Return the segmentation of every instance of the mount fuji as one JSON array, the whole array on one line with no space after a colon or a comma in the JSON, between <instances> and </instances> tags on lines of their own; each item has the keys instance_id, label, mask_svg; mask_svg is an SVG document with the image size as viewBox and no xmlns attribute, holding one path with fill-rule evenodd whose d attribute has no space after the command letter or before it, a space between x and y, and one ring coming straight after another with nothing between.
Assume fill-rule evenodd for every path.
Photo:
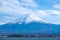
<instances>
[{"instance_id":1,"label":"mount fuji","mask_svg":"<svg viewBox=\"0 0 60 40\"><path fill-rule=\"evenodd\" d=\"M24 15L23 17L18 18L15 20L11 22L8 23L13 23L13 24L17 23L21 24L22 23L26 23L24 24L29 23L34 21L38 22L42 23L40 22L44 23L48 23L48 22L44 20L41 18L40 18L34 14L26 14L28 15Z\"/></svg>"},{"instance_id":2,"label":"mount fuji","mask_svg":"<svg viewBox=\"0 0 60 40\"><path fill-rule=\"evenodd\" d=\"M47 22L48 21L41 19L43 18L40 18L37 16L33 14L28 14L15 20L6 24L2 25L0 25L0 34L60 34L60 30L59 32L60 28L60 25L51 24Z\"/></svg>"}]
</instances>

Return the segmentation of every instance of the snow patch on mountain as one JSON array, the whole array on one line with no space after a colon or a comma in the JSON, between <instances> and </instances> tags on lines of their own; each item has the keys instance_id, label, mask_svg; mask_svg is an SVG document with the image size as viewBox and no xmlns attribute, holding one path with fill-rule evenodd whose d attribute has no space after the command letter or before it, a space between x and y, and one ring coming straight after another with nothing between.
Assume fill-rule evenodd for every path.
<instances>
[{"instance_id":1,"label":"snow patch on mountain","mask_svg":"<svg viewBox=\"0 0 60 40\"><path fill-rule=\"evenodd\" d=\"M31 14L26 18L25 23L28 23L33 21L42 22L46 22L46 21L40 18L34 14Z\"/></svg>"}]
</instances>

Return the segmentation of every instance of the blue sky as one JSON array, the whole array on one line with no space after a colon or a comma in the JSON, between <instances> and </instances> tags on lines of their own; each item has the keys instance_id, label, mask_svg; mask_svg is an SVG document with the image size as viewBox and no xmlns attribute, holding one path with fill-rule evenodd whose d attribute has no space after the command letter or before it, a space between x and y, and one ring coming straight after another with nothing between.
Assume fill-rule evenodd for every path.
<instances>
[{"instance_id":1,"label":"blue sky","mask_svg":"<svg viewBox=\"0 0 60 40\"><path fill-rule=\"evenodd\" d=\"M56 24L60 24L60 0L0 0L0 25L3 24L13 21L24 15L29 14L34 14L40 18L41 18L46 21L50 23Z\"/></svg>"}]
</instances>

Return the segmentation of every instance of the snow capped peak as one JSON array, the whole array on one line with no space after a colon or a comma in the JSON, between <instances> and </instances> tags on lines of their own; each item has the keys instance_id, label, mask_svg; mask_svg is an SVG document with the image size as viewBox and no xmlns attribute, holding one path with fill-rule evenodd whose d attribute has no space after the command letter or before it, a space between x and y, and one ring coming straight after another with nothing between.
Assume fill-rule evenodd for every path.
<instances>
[{"instance_id":1,"label":"snow capped peak","mask_svg":"<svg viewBox=\"0 0 60 40\"><path fill-rule=\"evenodd\" d=\"M44 20L37 16L38 15L32 14L28 14L23 16L19 18L18 18L15 20L9 23L13 23L13 24L17 23L21 24L22 23L29 23L34 21L39 22L43 22L47 23L48 22Z\"/></svg>"},{"instance_id":2,"label":"snow capped peak","mask_svg":"<svg viewBox=\"0 0 60 40\"><path fill-rule=\"evenodd\" d=\"M34 14L30 14L26 19L25 22L28 23L34 21L44 21L45 23L45 21Z\"/></svg>"}]
</instances>

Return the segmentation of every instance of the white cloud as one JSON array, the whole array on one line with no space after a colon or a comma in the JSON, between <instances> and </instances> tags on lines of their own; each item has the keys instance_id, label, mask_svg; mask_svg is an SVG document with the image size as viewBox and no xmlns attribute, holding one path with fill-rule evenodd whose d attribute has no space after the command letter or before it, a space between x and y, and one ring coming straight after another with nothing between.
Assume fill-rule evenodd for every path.
<instances>
[{"instance_id":1,"label":"white cloud","mask_svg":"<svg viewBox=\"0 0 60 40\"><path fill-rule=\"evenodd\" d=\"M32 7L36 8L34 7L36 6L33 0L22 0L22 2L20 2L17 0L1 0L0 4L1 3L2 4L0 8L0 13L2 11L3 12L7 12L11 14L12 14L16 15L14 14L18 15L21 14L19 15L31 13L32 11L30 9L23 7L22 6L22 5L28 7L32 6Z\"/></svg>"},{"instance_id":2,"label":"white cloud","mask_svg":"<svg viewBox=\"0 0 60 40\"><path fill-rule=\"evenodd\" d=\"M58 10L41 10L43 11L39 10L38 9L38 14L35 15L37 15L41 18L43 18L45 20L49 23L56 24L60 24L60 11Z\"/></svg>"},{"instance_id":3,"label":"white cloud","mask_svg":"<svg viewBox=\"0 0 60 40\"><path fill-rule=\"evenodd\" d=\"M42 16L46 16L47 14L46 10L38 10L37 12Z\"/></svg>"},{"instance_id":4,"label":"white cloud","mask_svg":"<svg viewBox=\"0 0 60 40\"><path fill-rule=\"evenodd\" d=\"M38 14L43 16L50 15L60 15L60 10L37 10L37 12Z\"/></svg>"},{"instance_id":5,"label":"white cloud","mask_svg":"<svg viewBox=\"0 0 60 40\"><path fill-rule=\"evenodd\" d=\"M33 1L35 0L20 0L22 1L21 4L22 6L26 6L34 8L37 7L36 2Z\"/></svg>"},{"instance_id":6,"label":"white cloud","mask_svg":"<svg viewBox=\"0 0 60 40\"><path fill-rule=\"evenodd\" d=\"M60 9L60 4L56 4L52 6L55 7L53 8Z\"/></svg>"},{"instance_id":7,"label":"white cloud","mask_svg":"<svg viewBox=\"0 0 60 40\"><path fill-rule=\"evenodd\" d=\"M58 10L48 10L47 11L51 13L49 14L60 15L60 11Z\"/></svg>"}]
</instances>

